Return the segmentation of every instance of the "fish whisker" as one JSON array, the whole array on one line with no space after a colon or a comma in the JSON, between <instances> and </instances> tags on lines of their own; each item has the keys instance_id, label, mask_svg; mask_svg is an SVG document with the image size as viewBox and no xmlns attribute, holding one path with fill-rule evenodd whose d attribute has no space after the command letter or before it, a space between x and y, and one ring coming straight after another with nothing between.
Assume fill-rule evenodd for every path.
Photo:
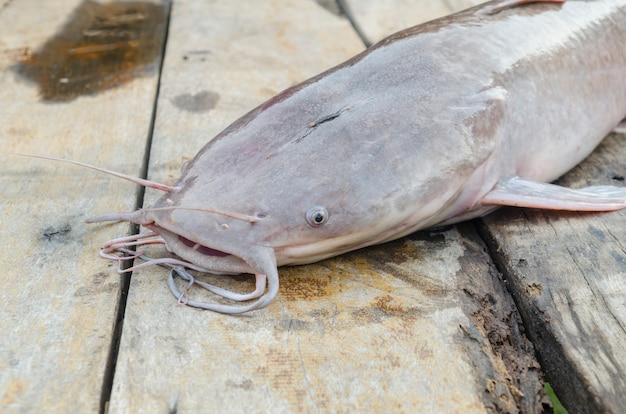
<instances>
[{"instance_id":1,"label":"fish whisker","mask_svg":"<svg viewBox=\"0 0 626 414\"><path fill-rule=\"evenodd\" d=\"M101 257L112 260L117 261L119 265L118 272L124 273L155 265L171 268L168 277L168 286L180 304L203 308L210 308L226 313L233 313L238 308L231 306L214 303L189 301L188 293L192 286L196 285L224 298L240 302L256 299L264 295L267 279L265 274L255 273L255 290L249 293L241 293L233 292L215 285L197 280L187 269L210 273L210 270L203 268L192 263L174 258L153 258L140 251L136 251L128 248L153 244L165 244L165 240L153 232L112 239L104 244L100 252ZM121 263L135 259L142 259L144 263L137 264L125 269L121 268ZM188 282L181 292L174 281L175 274ZM120 257L116 253L123 254Z\"/></svg>"},{"instance_id":2,"label":"fish whisker","mask_svg":"<svg viewBox=\"0 0 626 414\"><path fill-rule=\"evenodd\" d=\"M167 192L172 192L179 189L179 188L140 178L131 176L121 173L77 161L66 159L48 156L37 155L16 153L12 153L12 155L56 161L63 162L87 168L123 179L137 184L143 186Z\"/></svg>"},{"instance_id":3,"label":"fish whisker","mask_svg":"<svg viewBox=\"0 0 626 414\"><path fill-rule=\"evenodd\" d=\"M252 216L246 214L221 210L205 207L192 207L170 206L168 207L163 207L145 208L130 212L124 212L108 213L89 218L84 222L93 223L109 221L128 221L135 222L143 214L147 212L178 210L204 212L219 215L233 219L255 224L264 218Z\"/></svg>"}]
</instances>

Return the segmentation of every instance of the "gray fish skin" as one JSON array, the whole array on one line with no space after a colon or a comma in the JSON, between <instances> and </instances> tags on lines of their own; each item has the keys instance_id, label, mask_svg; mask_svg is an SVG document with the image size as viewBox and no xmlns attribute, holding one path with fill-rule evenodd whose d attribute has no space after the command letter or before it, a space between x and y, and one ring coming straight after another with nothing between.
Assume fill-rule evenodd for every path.
<instances>
[{"instance_id":1,"label":"gray fish skin","mask_svg":"<svg viewBox=\"0 0 626 414\"><path fill-rule=\"evenodd\" d=\"M139 212L133 220L161 234L171 250L184 259L217 273L273 273L276 265L310 263L362 247L398 238L420 229L484 215L501 204L488 194L499 184L517 176L536 183L554 180L584 159L626 114L626 0L569 1L561 5L543 3L514 7L489 16L483 6L399 32L348 61L282 93L240 118L206 145L183 169L177 190L163 196L154 206L207 207L259 217L259 222L251 223L204 212L181 210ZM221 257L199 253L182 243L179 236L230 255ZM323 207L329 216L321 226L310 225L305 214L315 206ZM624 205L626 195L618 189Z\"/></svg>"}]
</instances>

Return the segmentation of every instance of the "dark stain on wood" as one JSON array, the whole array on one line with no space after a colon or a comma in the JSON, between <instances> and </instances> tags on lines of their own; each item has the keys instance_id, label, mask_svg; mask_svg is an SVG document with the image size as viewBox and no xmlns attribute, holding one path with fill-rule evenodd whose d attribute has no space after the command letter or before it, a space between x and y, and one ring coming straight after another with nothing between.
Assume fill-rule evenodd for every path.
<instances>
[{"instance_id":1,"label":"dark stain on wood","mask_svg":"<svg viewBox=\"0 0 626 414\"><path fill-rule=\"evenodd\" d=\"M54 227L54 226L47 227L42 233L42 239L48 242L62 242L66 240L68 236L71 231L71 225L66 223L65 225L59 226Z\"/></svg>"},{"instance_id":2,"label":"dark stain on wood","mask_svg":"<svg viewBox=\"0 0 626 414\"><path fill-rule=\"evenodd\" d=\"M162 53L168 10L165 5L146 2L114 2L101 4L94 1L86 0L78 7L62 30L35 52L24 58L17 66L18 73L39 85L41 98L46 101L70 101L81 95L90 95L122 85L134 79L151 73L156 69Z\"/></svg>"},{"instance_id":3,"label":"dark stain on wood","mask_svg":"<svg viewBox=\"0 0 626 414\"><path fill-rule=\"evenodd\" d=\"M196 94L185 94L179 95L171 99L171 102L178 108L189 112L202 113L207 112L214 108L219 100L220 96L218 93L211 91L203 91Z\"/></svg>"}]
</instances>

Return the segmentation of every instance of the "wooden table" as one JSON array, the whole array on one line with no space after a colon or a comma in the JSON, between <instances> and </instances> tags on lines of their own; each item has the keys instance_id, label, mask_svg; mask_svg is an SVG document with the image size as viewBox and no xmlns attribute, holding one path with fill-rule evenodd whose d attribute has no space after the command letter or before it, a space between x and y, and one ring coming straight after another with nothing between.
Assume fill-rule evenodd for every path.
<instances>
[{"instance_id":1,"label":"wooden table","mask_svg":"<svg viewBox=\"0 0 626 414\"><path fill-rule=\"evenodd\" d=\"M156 267L119 275L115 265L97 256L101 243L133 231L128 224L84 224L86 218L109 211L129 211L158 197L152 189L144 195L134 184L65 164L2 154L1 161L0 241L1 245L0 408L2 412L476 412L537 412L546 401L542 381L548 380L571 412L626 412L626 213L589 214L503 209L485 219L438 231L423 231L403 239L306 266L281 268L280 298L268 308L236 318L178 305L165 284L166 270ZM284 89L354 55L365 47L348 19L329 1L317 0L130 2L110 6L74 0L1 0L0 5L0 135L4 151L69 158L168 183L174 182L183 162L191 158L204 143L245 112ZM471 6L480 1L354 0L343 2L363 36L372 42L399 29ZM622 137L612 134L592 156L560 180L566 185L624 184L626 151ZM242 291L252 286L248 277L212 279Z\"/></svg>"}]
</instances>

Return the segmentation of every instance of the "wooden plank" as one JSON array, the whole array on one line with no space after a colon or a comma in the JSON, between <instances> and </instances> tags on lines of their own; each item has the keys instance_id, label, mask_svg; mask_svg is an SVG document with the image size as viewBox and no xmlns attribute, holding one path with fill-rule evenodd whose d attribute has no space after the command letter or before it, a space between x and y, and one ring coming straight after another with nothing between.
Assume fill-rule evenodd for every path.
<instances>
[{"instance_id":1,"label":"wooden plank","mask_svg":"<svg viewBox=\"0 0 626 414\"><path fill-rule=\"evenodd\" d=\"M504 209L484 220L484 230L519 307L539 354L548 379L566 406L574 412L626 412L626 212L600 213L571 213L508 209ZM592 185L624 185L626 150L624 136L612 135L585 161L559 180L564 186L578 187Z\"/></svg>"},{"instance_id":2,"label":"wooden plank","mask_svg":"<svg viewBox=\"0 0 626 414\"><path fill-rule=\"evenodd\" d=\"M166 270L156 268L142 269L133 274L109 412L212 412L405 411L462 412L511 411L536 412L540 404L542 386L530 344L524 337L512 300L504 293L496 271L471 225L438 233L419 233L410 238L360 251L312 265L280 269L281 283L279 299L268 308L239 317L227 316L179 306L165 285ZM151 158L150 178L172 184L178 175L180 165L229 123L275 93L353 55L362 48L347 22L309 1L282 1L270 2L176 2L173 11ZM249 290L252 282L246 277L210 277L211 282L235 290ZM163 256L163 248L147 249L154 256ZM207 300L212 299L195 290L191 293ZM148 195L149 205L157 195Z\"/></svg>"},{"instance_id":3,"label":"wooden plank","mask_svg":"<svg viewBox=\"0 0 626 414\"><path fill-rule=\"evenodd\" d=\"M626 263L623 244L624 212L606 215L561 213L518 210L506 210L486 219L487 226L484 232L492 240L492 253L507 276L507 280L523 315L525 324L530 327L532 340L539 349L543 366L549 380L565 404L573 411L600 412L625 412L626 370L624 364L626 360L625 343L626 310L624 306ZM623 165L624 149L619 147L619 138L611 137L591 158L562 179L564 185L576 187L594 184L621 184L625 175ZM418 9L399 1L386 3L384 7L358 14L359 7L364 7L363 2L351 2L350 7L360 19L371 19L371 24L375 29L367 34L378 39L402 28L400 24L385 31L390 22L402 22L411 11ZM461 9L473 5L468 3L458 5ZM359 19L359 25L368 26Z\"/></svg>"},{"instance_id":4,"label":"wooden plank","mask_svg":"<svg viewBox=\"0 0 626 414\"><path fill-rule=\"evenodd\" d=\"M97 253L103 241L128 231L129 225L86 226L83 222L88 217L111 210L133 209L137 195L136 186L102 175L53 162L4 155L0 161L2 197L0 201L1 289L2 316L0 322L0 412L96 412L101 408L102 386L107 379L110 348L114 338L117 310L123 282L114 265L99 258ZM77 18L89 22L88 11L111 11L109 7L102 9L94 2L88 7L77 0L46 2L35 0L13 0L0 7L0 131L2 151L60 156L105 166L134 175L139 173L150 125L157 82L157 70L135 65L136 71L125 79L126 83L115 88L83 96L77 87L68 95L61 89L74 85L75 77L91 76L92 87L112 74L93 53L89 71L62 72L59 67L76 69L80 65L74 58L85 44L71 43L70 36L78 42L84 40L81 34L91 26L76 25ZM55 80L59 85L44 90L23 75L42 74L40 81ZM156 44L156 62L144 62L149 66L157 64L162 47ZM164 27L162 19L154 26L162 34ZM44 52L44 44L54 45L54 52ZM151 43L160 39L159 33L152 33ZM19 58L27 58L27 66L19 64ZM122 7L115 9L117 16L124 15ZM134 15L144 10L135 8Z\"/></svg>"},{"instance_id":5,"label":"wooden plank","mask_svg":"<svg viewBox=\"0 0 626 414\"><path fill-rule=\"evenodd\" d=\"M370 45L393 33L415 25L454 13L482 3L485 0L458 0L436 1L412 0L390 0L382 2L375 0L343 0L345 6Z\"/></svg>"}]
</instances>

